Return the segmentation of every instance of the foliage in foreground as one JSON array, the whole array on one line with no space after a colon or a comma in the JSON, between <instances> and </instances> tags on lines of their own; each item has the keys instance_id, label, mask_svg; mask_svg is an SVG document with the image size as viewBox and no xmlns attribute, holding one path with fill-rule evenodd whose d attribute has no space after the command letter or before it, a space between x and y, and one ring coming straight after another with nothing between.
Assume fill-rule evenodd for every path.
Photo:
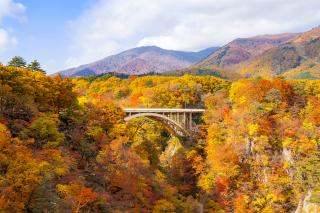
<instances>
[{"instance_id":1,"label":"foliage in foreground","mask_svg":"<svg viewBox=\"0 0 320 213\"><path fill-rule=\"evenodd\" d=\"M319 188L320 168L319 152L320 134L320 81L297 81L250 79L231 82L209 76L184 76L180 77L148 76L123 80L113 77L90 79L83 78L71 79L64 79L59 76L51 77L25 69L0 66L0 212L196 212L202 210L206 212L290 212L300 208L306 210L313 211L320 202ZM137 119L127 123L122 122L125 115L120 107L203 107L207 109L198 133L191 144L172 136L162 124L149 119ZM308 209L302 206L303 201L309 203Z\"/></svg>"}]
</instances>

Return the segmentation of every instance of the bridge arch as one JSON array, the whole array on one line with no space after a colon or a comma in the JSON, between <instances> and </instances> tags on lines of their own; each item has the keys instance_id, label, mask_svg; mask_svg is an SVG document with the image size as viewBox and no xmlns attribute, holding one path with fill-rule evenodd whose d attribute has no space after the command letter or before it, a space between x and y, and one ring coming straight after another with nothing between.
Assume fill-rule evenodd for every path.
<instances>
[{"instance_id":1,"label":"bridge arch","mask_svg":"<svg viewBox=\"0 0 320 213\"><path fill-rule=\"evenodd\" d=\"M140 114L136 114L130 115L124 118L125 121L129 121L136 118L142 117L146 117L160 122L166 126L169 130L177 136L184 137L189 137L191 136L191 132L190 132L184 127L180 124L174 120L167 116L161 114L155 113L138 113Z\"/></svg>"},{"instance_id":2,"label":"bridge arch","mask_svg":"<svg viewBox=\"0 0 320 213\"><path fill-rule=\"evenodd\" d=\"M206 111L203 109L190 109L168 108L125 108L123 109L127 116L124 120L128 121L135 118L142 117L146 117L151 119L156 120L164 124L171 132L177 136L184 137L188 137L192 138L192 134L196 129L194 125L194 120L193 115L198 114L198 115L203 113Z\"/></svg>"}]
</instances>

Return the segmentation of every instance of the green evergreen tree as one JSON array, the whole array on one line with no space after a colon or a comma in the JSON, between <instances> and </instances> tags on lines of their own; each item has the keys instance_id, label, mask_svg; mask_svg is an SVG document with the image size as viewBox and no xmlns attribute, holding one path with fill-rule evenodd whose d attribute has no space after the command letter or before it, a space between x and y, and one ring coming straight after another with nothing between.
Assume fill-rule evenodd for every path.
<instances>
[{"instance_id":1,"label":"green evergreen tree","mask_svg":"<svg viewBox=\"0 0 320 213\"><path fill-rule=\"evenodd\" d=\"M26 61L24 60L25 59L19 56L16 56L14 57L8 62L8 66L10 66L20 68L25 68L26 66Z\"/></svg>"},{"instance_id":2,"label":"green evergreen tree","mask_svg":"<svg viewBox=\"0 0 320 213\"><path fill-rule=\"evenodd\" d=\"M28 64L27 68L33 70L33 71L37 71L41 72L45 74L46 73L41 67L40 63L36 60L33 61L29 64Z\"/></svg>"}]
</instances>

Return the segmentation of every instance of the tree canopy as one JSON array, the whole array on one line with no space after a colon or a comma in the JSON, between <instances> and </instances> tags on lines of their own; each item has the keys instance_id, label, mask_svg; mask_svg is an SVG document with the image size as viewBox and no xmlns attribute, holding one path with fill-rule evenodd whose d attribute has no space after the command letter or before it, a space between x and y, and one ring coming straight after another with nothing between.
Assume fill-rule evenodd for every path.
<instances>
[{"instance_id":1,"label":"tree canopy","mask_svg":"<svg viewBox=\"0 0 320 213\"><path fill-rule=\"evenodd\" d=\"M33 62L29 62L31 63L27 65L27 68L32 70L34 71L38 71L43 73L46 74L46 72L42 69L40 63L36 60L31 61Z\"/></svg>"},{"instance_id":2,"label":"tree canopy","mask_svg":"<svg viewBox=\"0 0 320 213\"><path fill-rule=\"evenodd\" d=\"M41 72L34 72L35 68L16 66L0 66L0 212L187 212L270 212L319 211L320 195L320 109L320 82L316 80L254 79L248 79L232 82L211 76L195 76L185 75L180 77L158 76L131 77L127 79L105 76L101 78L63 78L59 76L48 76ZM148 118L137 118L125 123L123 107L205 108L206 112L197 124L197 130L191 142L171 135L164 124Z\"/></svg>"},{"instance_id":3,"label":"tree canopy","mask_svg":"<svg viewBox=\"0 0 320 213\"><path fill-rule=\"evenodd\" d=\"M25 60L25 59L20 56L16 56L14 57L8 62L8 66L10 66L20 68L25 68L27 65L26 61Z\"/></svg>"}]
</instances>

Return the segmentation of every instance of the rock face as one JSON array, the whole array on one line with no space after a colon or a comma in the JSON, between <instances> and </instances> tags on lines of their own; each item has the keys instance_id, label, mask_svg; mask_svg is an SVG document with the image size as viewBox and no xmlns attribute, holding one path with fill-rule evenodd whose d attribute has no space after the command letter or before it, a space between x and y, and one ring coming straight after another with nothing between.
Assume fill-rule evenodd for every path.
<instances>
[{"instance_id":1,"label":"rock face","mask_svg":"<svg viewBox=\"0 0 320 213\"><path fill-rule=\"evenodd\" d=\"M77 67L60 72L64 76L78 76L97 75L105 73L112 72L127 74L131 75L144 74L153 72L157 72L159 73L167 71L181 69L186 68L198 62L206 57L219 48L216 47L210 48L197 52L187 52L168 50L162 49L158 47L154 46L147 46L145 47L140 47L128 50L119 54L107 57L99 61Z\"/></svg>"},{"instance_id":2,"label":"rock face","mask_svg":"<svg viewBox=\"0 0 320 213\"><path fill-rule=\"evenodd\" d=\"M300 200L299 202L296 210L295 213L307 213L311 212L314 213L318 213L320 212L320 208L319 204L312 202L311 201L313 197L312 193L310 190L305 197L301 199Z\"/></svg>"},{"instance_id":3,"label":"rock face","mask_svg":"<svg viewBox=\"0 0 320 213\"><path fill-rule=\"evenodd\" d=\"M212 67L229 68L239 64L247 61L253 58L274 47L276 47L297 37L300 34L282 34L278 35L265 35L248 38L240 38L233 41L216 51L209 56L205 59L197 64L197 66L204 67Z\"/></svg>"}]
</instances>

